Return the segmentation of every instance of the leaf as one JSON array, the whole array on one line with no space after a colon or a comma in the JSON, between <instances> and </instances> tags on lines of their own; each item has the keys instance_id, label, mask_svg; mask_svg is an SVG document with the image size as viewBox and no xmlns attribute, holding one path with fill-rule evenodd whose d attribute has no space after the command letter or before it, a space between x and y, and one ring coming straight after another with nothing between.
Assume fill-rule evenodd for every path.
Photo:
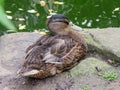
<instances>
[{"instance_id":1,"label":"leaf","mask_svg":"<svg viewBox=\"0 0 120 90\"><path fill-rule=\"evenodd\" d=\"M3 0L0 0L0 23L7 28L11 30L14 30L16 33L16 29L14 25L12 24L10 20L8 20L7 16L4 11L3 6L4 2L3 4Z\"/></svg>"},{"instance_id":2,"label":"leaf","mask_svg":"<svg viewBox=\"0 0 120 90\"><path fill-rule=\"evenodd\" d=\"M3 1L5 0L0 0L0 5L3 5Z\"/></svg>"}]
</instances>

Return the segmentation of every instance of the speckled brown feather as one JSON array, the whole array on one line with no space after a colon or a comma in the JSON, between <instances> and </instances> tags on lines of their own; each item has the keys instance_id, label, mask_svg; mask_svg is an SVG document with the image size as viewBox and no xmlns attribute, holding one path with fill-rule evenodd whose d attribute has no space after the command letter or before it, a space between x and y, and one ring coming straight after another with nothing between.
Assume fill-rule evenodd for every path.
<instances>
[{"instance_id":1,"label":"speckled brown feather","mask_svg":"<svg viewBox=\"0 0 120 90\"><path fill-rule=\"evenodd\" d=\"M58 73L62 72L71 68L77 64L79 60L85 56L86 52L86 47L83 45L85 44L79 43L73 39L68 36L57 36L59 35L52 37L47 38L49 37L47 36L43 36L41 40L40 38L34 45L33 43L34 47L33 45L30 50L28 50L25 60L23 67L22 72L24 72L29 69L26 68L38 69L39 71L40 72L34 75L28 76L30 77L39 78L43 78L54 75ZM60 64L48 63L48 64L43 61L43 54L45 54L48 50L47 51L46 46L48 49L48 43L50 48L51 47L52 48L51 53L56 56L60 58L61 59L61 63ZM62 39L65 40L66 43L62 45L61 46L60 42L58 41ZM60 45L59 47L58 44L60 44ZM53 39L54 37L54 41ZM45 42L46 41L48 42ZM39 45L41 46L38 46Z\"/></svg>"},{"instance_id":2,"label":"speckled brown feather","mask_svg":"<svg viewBox=\"0 0 120 90\"><path fill-rule=\"evenodd\" d=\"M57 65L57 67L58 73L64 71L62 70L67 70L72 68L73 67L77 64L78 64L79 61L85 57L86 53L86 48L85 50L83 45L79 45L77 42L76 45L71 49L69 53L68 53L63 57L62 58L62 64L61 65Z\"/></svg>"},{"instance_id":3,"label":"speckled brown feather","mask_svg":"<svg viewBox=\"0 0 120 90\"><path fill-rule=\"evenodd\" d=\"M81 35L77 32L68 27L68 21L70 20L64 19L65 17L63 16L64 18L62 19L53 19L55 20L49 19L47 24L52 33L52 34L43 36L39 39L33 44L26 49L26 54L25 61L19 73L23 76L38 78L44 78L55 75L56 74L60 73L66 70L70 69L76 65L81 59L83 59L86 54L87 50L87 45Z\"/></svg>"}]
</instances>

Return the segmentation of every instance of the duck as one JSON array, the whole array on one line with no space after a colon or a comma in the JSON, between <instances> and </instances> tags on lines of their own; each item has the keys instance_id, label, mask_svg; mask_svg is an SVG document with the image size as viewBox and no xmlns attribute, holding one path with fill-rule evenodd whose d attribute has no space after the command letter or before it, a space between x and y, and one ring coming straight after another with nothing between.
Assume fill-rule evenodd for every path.
<instances>
[{"instance_id":1,"label":"duck","mask_svg":"<svg viewBox=\"0 0 120 90\"><path fill-rule=\"evenodd\" d=\"M39 38L36 42L29 46L26 50L26 56L25 56L23 64L20 69L19 74L24 77L39 78L41 79L56 75L72 68L78 64L81 60L83 60L87 53L87 49L88 49L87 45L84 39L80 33L77 31L82 29L81 28L72 23L65 15L61 14L56 14L47 19L46 24L50 32L50 33Z\"/></svg>"}]
</instances>

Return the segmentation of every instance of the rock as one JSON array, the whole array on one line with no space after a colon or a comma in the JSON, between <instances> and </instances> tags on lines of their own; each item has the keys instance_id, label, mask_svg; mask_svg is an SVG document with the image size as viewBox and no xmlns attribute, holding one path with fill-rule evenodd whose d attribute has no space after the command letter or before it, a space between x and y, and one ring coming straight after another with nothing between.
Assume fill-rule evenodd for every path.
<instances>
[{"instance_id":1,"label":"rock","mask_svg":"<svg viewBox=\"0 0 120 90\"><path fill-rule=\"evenodd\" d=\"M119 84L120 77L117 78L114 83L107 80L106 80L101 76L102 72L109 70L114 70L120 73L119 71L119 67L116 67L116 68L108 64L106 58L103 58L99 55L104 55L108 57L108 59L111 54L110 60L112 56L113 55L119 62L119 49L118 49L120 44L119 37L119 31L110 29L104 30L86 30L82 32L81 32L84 36L89 46L89 52L90 54L82 61L76 66L70 70L62 73L55 76L40 80L41 79L33 79L29 78L21 77L17 75L17 72L21 66L24 61L25 51L26 48L37 40L37 39L41 37L41 35L40 34L30 33L17 33L6 35L0 37L0 90L85 90L85 88L89 88L91 90L108 90L112 88L115 82L115 85ZM114 87L115 90L118 88L120 88L120 86L116 86L118 87L116 88ZM93 52L94 50L95 54ZM108 54L110 55L105 55ZM111 38L112 36L112 40ZM116 42L117 40L117 44Z\"/></svg>"},{"instance_id":2,"label":"rock","mask_svg":"<svg viewBox=\"0 0 120 90\"><path fill-rule=\"evenodd\" d=\"M89 49L93 50L93 49L102 54L103 54L112 60L114 60L120 62L120 37L119 32L120 34L120 28L110 28L106 29L91 29L93 30L88 29L84 31L84 36L86 40L89 45Z\"/></svg>"},{"instance_id":3,"label":"rock","mask_svg":"<svg viewBox=\"0 0 120 90\"><path fill-rule=\"evenodd\" d=\"M92 57L89 57L87 58L78 64L77 66L70 70L70 74L71 72L72 77L76 77L80 75L83 75L90 76L96 73L97 75L98 71L95 69L98 68L101 70L99 71L112 67L104 61L103 61L100 59Z\"/></svg>"}]
</instances>

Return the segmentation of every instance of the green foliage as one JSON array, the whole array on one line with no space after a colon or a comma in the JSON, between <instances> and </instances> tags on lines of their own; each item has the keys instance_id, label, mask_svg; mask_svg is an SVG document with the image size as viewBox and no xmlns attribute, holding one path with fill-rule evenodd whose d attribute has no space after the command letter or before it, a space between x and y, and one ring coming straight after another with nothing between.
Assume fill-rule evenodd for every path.
<instances>
[{"instance_id":1,"label":"green foliage","mask_svg":"<svg viewBox=\"0 0 120 90\"><path fill-rule=\"evenodd\" d=\"M11 24L10 20L8 20L4 11L3 6L4 2L3 4L3 0L0 0L0 23L6 27L8 29L15 31L16 29L12 23Z\"/></svg>"},{"instance_id":2,"label":"green foliage","mask_svg":"<svg viewBox=\"0 0 120 90\"><path fill-rule=\"evenodd\" d=\"M104 72L102 75L102 77L110 81L111 81L115 80L118 76L118 73L117 73L113 71L106 71L108 72Z\"/></svg>"},{"instance_id":3,"label":"green foliage","mask_svg":"<svg viewBox=\"0 0 120 90\"><path fill-rule=\"evenodd\" d=\"M4 8L3 10L3 7L0 9L2 13L0 17L2 17L0 21L1 23L2 21L2 25L0 25L0 29L3 32L7 31L7 28L14 29L14 27L6 18L5 20L6 16L4 12L4 10L5 8L5 11L7 15L12 17L11 21L13 22L15 26L18 30L18 32L24 32L28 31L28 32L41 29L47 29L45 24L46 20L46 18L50 13L50 9L51 11L52 9L51 13L59 13L64 14L70 18L73 23L84 28L96 28L115 27L120 27L120 0L82 0L18 0L20 1L14 0L4 0L4 4L5 3ZM57 1L65 3L63 4L54 4L54 1ZM40 5L40 1L42 1L46 2L45 5L42 6ZM27 12L31 10L32 10L36 11L33 13ZM3 0L0 0L1 3ZM1 7L1 4L0 5Z\"/></svg>"},{"instance_id":4,"label":"green foliage","mask_svg":"<svg viewBox=\"0 0 120 90\"><path fill-rule=\"evenodd\" d=\"M90 90L90 87L87 85L86 85L81 89L84 90Z\"/></svg>"}]
</instances>

